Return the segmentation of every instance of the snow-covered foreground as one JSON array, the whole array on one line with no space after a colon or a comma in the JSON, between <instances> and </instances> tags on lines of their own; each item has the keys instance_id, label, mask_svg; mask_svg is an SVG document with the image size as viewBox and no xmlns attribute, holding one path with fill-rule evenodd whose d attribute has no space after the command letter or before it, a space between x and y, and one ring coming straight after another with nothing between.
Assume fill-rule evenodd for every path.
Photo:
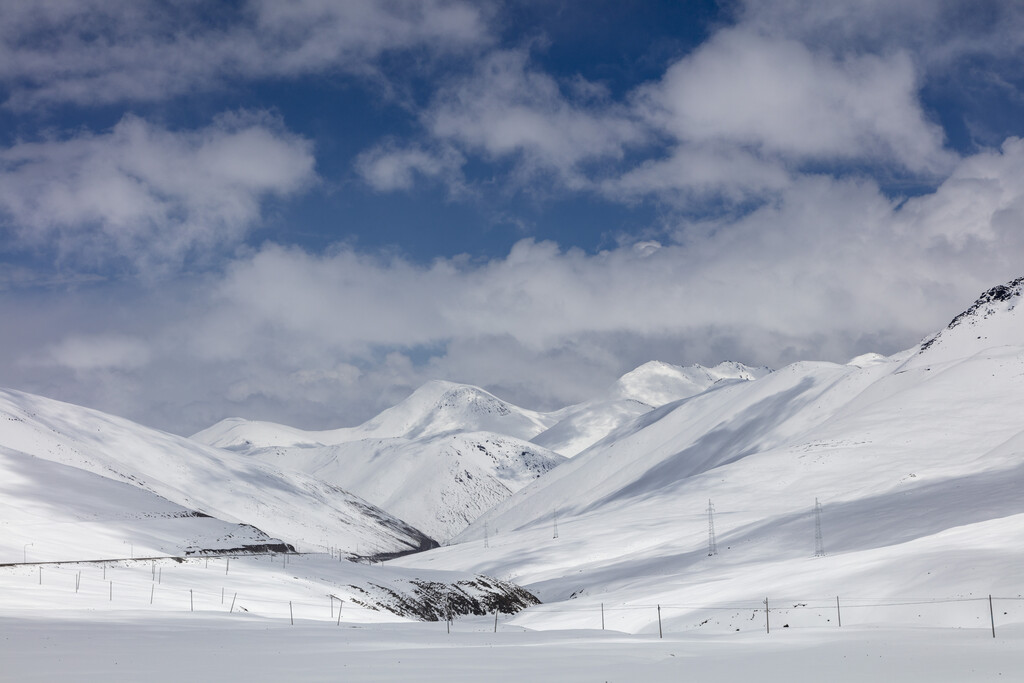
<instances>
[{"instance_id":1,"label":"snow-covered foreground","mask_svg":"<svg viewBox=\"0 0 1024 683\"><path fill-rule=\"evenodd\" d=\"M458 622L450 635L442 624L336 625L330 623L263 619L249 616L216 614L152 616L138 612L97 615L75 613L47 616L35 614L12 616L8 610L0 614L0 653L4 680L31 681L216 681L246 680L305 681L560 681L654 682L692 680L735 681L833 681L970 682L1018 680L1024 661L1024 628L1001 631L995 640L986 629L957 630L820 629L715 636L703 635L629 636L609 631L526 632L501 625L497 634L487 619Z\"/></svg>"},{"instance_id":2,"label":"snow-covered foreground","mask_svg":"<svg viewBox=\"0 0 1024 683\"><path fill-rule=\"evenodd\" d=\"M763 681L978 681L1015 680L1024 665L1024 602L996 599L997 638L992 637L987 600L868 608L855 600L843 605L844 623L837 625L831 603L795 605L778 601L769 612L771 632L766 634L763 611L755 598L720 612L708 628L683 630L680 615L694 613L693 606L664 604L664 638L652 624L633 634L618 629L635 629L637 612L656 614L656 605L607 606L605 631L600 628L601 613L591 603L539 605L514 616L504 614L456 618L449 633L446 621L420 622L366 606L408 590L411 579L451 581L468 575L341 562L328 556L279 556L27 565L0 566L0 679L23 681L180 681L184 676L194 680L411 681L635 681L738 680L752 676ZM554 625L561 614L591 622L588 629L536 631L523 624ZM923 626L886 627L885 622L912 623L915 615L924 615ZM746 622L737 633L729 620L735 615Z\"/></svg>"}]
</instances>

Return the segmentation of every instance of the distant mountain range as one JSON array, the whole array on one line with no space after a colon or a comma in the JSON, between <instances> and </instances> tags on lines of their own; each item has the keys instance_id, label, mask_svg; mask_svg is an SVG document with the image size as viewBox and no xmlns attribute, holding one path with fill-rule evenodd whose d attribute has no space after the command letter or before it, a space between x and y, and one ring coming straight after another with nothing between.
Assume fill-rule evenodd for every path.
<instances>
[{"instance_id":1,"label":"distant mountain range","mask_svg":"<svg viewBox=\"0 0 1024 683\"><path fill-rule=\"evenodd\" d=\"M710 604L761 595L810 596L848 594L867 596L1020 594L1019 569L1024 563L1024 319L1024 277L990 289L942 330L895 356L863 355L844 364L805 360L774 371L728 362L709 368L647 362L589 401L546 413L519 408L477 387L436 381L360 426L315 432L235 418L223 421L186 440L98 412L14 391L0 391L0 507L4 510L0 554L55 559L121 556L130 537L133 553L181 553L243 548L339 549L351 555L401 554L442 543L446 546L392 560L392 564L513 578L548 602L573 600L579 611L559 613L558 624L580 627L600 604ZM749 616L694 610L677 612L688 628L704 617L741 621ZM642 630L652 617L649 612L623 612L623 627ZM523 624L551 618L526 612Z\"/></svg>"}]
</instances>

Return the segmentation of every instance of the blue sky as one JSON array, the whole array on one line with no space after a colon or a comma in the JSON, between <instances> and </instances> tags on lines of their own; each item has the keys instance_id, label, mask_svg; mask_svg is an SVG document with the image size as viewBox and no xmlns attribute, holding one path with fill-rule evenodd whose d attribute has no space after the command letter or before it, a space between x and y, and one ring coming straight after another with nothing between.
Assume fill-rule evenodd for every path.
<instances>
[{"instance_id":1,"label":"blue sky","mask_svg":"<svg viewBox=\"0 0 1024 683\"><path fill-rule=\"evenodd\" d=\"M777 366L807 357L842 362L862 352L896 353L943 325L985 288L1021 274L1024 200L1024 9L1010 1L533 2L254 0L221 3L82 0L75 2L0 2L0 331L0 385L78 402L185 434L233 414L319 428L355 424L435 377L475 383L529 407L551 408L584 399L645 360L711 364L727 359Z\"/></svg>"}]
</instances>

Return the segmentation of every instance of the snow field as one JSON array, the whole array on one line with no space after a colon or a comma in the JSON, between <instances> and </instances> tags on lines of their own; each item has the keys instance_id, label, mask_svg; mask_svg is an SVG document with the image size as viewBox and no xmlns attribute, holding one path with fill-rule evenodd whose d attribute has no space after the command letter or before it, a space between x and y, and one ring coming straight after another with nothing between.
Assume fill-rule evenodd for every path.
<instances>
[{"instance_id":1,"label":"snow field","mask_svg":"<svg viewBox=\"0 0 1024 683\"><path fill-rule=\"evenodd\" d=\"M219 613L233 617L241 614L274 620L307 620L336 622L340 608L341 623L372 623L409 621L389 612L367 608L358 603L367 597L347 584L363 584L368 578L384 586L406 577L399 572L341 561L325 556L271 555L263 556L195 557L179 562L170 559L0 566L0 616L43 614L48 618L60 613L77 614L84 611L118 619L123 612L146 615L154 613Z\"/></svg>"},{"instance_id":2,"label":"snow field","mask_svg":"<svg viewBox=\"0 0 1024 683\"><path fill-rule=\"evenodd\" d=\"M242 615L232 619L216 614L148 616L127 611L114 619L79 614L59 620L0 615L0 656L7 679L21 681L53 681L69 676L83 683L119 681L244 680L480 682L533 681L635 683L677 682L688 680L787 682L899 681L903 683L981 683L1018 680L1024 657L1024 628L1005 629L996 640L983 630L867 629L863 628L783 630L722 635L686 634L627 636L607 631L527 632L507 630L446 631L437 624L380 624L352 627L302 621L295 625Z\"/></svg>"}]
</instances>

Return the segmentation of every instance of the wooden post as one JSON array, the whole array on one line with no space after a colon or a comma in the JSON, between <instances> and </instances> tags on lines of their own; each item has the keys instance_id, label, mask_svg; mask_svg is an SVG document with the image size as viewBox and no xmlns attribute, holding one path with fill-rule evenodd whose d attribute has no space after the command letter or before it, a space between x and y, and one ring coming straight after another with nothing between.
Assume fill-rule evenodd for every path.
<instances>
[{"instance_id":1,"label":"wooden post","mask_svg":"<svg viewBox=\"0 0 1024 683\"><path fill-rule=\"evenodd\" d=\"M194 611L193 593L193 589L189 589L190 595L190 611Z\"/></svg>"},{"instance_id":2,"label":"wooden post","mask_svg":"<svg viewBox=\"0 0 1024 683\"><path fill-rule=\"evenodd\" d=\"M154 600L155 588L155 584L151 584L151 595L150 604L152 605Z\"/></svg>"},{"instance_id":3,"label":"wooden post","mask_svg":"<svg viewBox=\"0 0 1024 683\"><path fill-rule=\"evenodd\" d=\"M604 606L602 601L601 606L601 629L605 631L605 623Z\"/></svg>"},{"instance_id":4,"label":"wooden post","mask_svg":"<svg viewBox=\"0 0 1024 683\"><path fill-rule=\"evenodd\" d=\"M105 563L102 565L103 569L103 579L106 580L106 567Z\"/></svg>"},{"instance_id":5,"label":"wooden post","mask_svg":"<svg viewBox=\"0 0 1024 683\"><path fill-rule=\"evenodd\" d=\"M840 599L838 595L836 598L837 617L838 621L838 626L840 627L842 626L841 617Z\"/></svg>"},{"instance_id":6,"label":"wooden post","mask_svg":"<svg viewBox=\"0 0 1024 683\"><path fill-rule=\"evenodd\" d=\"M495 634L497 632L498 620L498 612L496 608L495 611L494 630Z\"/></svg>"},{"instance_id":7,"label":"wooden post","mask_svg":"<svg viewBox=\"0 0 1024 683\"><path fill-rule=\"evenodd\" d=\"M156 577L156 573L155 560L152 560L151 571L152 575L152 579L154 579L154 581Z\"/></svg>"},{"instance_id":8,"label":"wooden post","mask_svg":"<svg viewBox=\"0 0 1024 683\"><path fill-rule=\"evenodd\" d=\"M337 619L337 625L341 626L340 625L340 621L342 612L343 601L342 602L339 598L339 607Z\"/></svg>"},{"instance_id":9,"label":"wooden post","mask_svg":"<svg viewBox=\"0 0 1024 683\"><path fill-rule=\"evenodd\" d=\"M225 590L223 586L222 589L221 603L224 604Z\"/></svg>"},{"instance_id":10,"label":"wooden post","mask_svg":"<svg viewBox=\"0 0 1024 683\"><path fill-rule=\"evenodd\" d=\"M230 558L227 558L226 561L226 565L225 574L227 575L229 570L230 562Z\"/></svg>"},{"instance_id":11,"label":"wooden post","mask_svg":"<svg viewBox=\"0 0 1024 683\"><path fill-rule=\"evenodd\" d=\"M769 602L767 596L764 601L766 616L766 633L770 634L769 610Z\"/></svg>"},{"instance_id":12,"label":"wooden post","mask_svg":"<svg viewBox=\"0 0 1024 683\"><path fill-rule=\"evenodd\" d=\"M992 633L992 637L995 638L996 636L995 632L994 617L993 600L991 594L990 594L988 599L989 603L990 613L990 617Z\"/></svg>"},{"instance_id":13,"label":"wooden post","mask_svg":"<svg viewBox=\"0 0 1024 683\"><path fill-rule=\"evenodd\" d=\"M229 608L229 613L233 612L233 608L237 597L237 592L235 592L233 596L233 597L230 609Z\"/></svg>"},{"instance_id":14,"label":"wooden post","mask_svg":"<svg viewBox=\"0 0 1024 683\"><path fill-rule=\"evenodd\" d=\"M108 601L112 601L112 579L109 583L109 596Z\"/></svg>"},{"instance_id":15,"label":"wooden post","mask_svg":"<svg viewBox=\"0 0 1024 683\"><path fill-rule=\"evenodd\" d=\"M334 596L329 594L331 613L331 617L333 618L334 617L333 606L333 602Z\"/></svg>"},{"instance_id":16,"label":"wooden post","mask_svg":"<svg viewBox=\"0 0 1024 683\"><path fill-rule=\"evenodd\" d=\"M158 584L162 584L162 567L158 569L157 577L158 581L157 579Z\"/></svg>"},{"instance_id":17,"label":"wooden post","mask_svg":"<svg viewBox=\"0 0 1024 683\"><path fill-rule=\"evenodd\" d=\"M39 585L42 585L42 566L40 566L38 567L39 573Z\"/></svg>"},{"instance_id":18,"label":"wooden post","mask_svg":"<svg viewBox=\"0 0 1024 683\"><path fill-rule=\"evenodd\" d=\"M294 621L292 603L290 600L289 603L290 621L291 625L294 625Z\"/></svg>"}]
</instances>

